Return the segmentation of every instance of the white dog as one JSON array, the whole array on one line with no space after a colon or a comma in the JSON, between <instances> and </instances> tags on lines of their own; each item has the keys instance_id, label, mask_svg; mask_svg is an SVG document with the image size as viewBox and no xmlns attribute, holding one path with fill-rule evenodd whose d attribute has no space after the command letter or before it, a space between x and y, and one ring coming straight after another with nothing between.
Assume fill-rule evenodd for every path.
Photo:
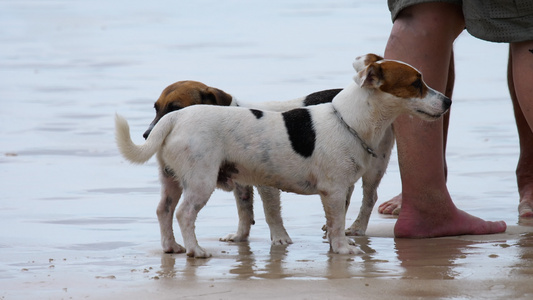
<instances>
[{"instance_id":1,"label":"white dog","mask_svg":"<svg viewBox=\"0 0 533 300\"><path fill-rule=\"evenodd\" d=\"M131 141L127 121L116 115L116 134L118 147L124 157L134 163L144 163L157 152L160 166L178 180L183 187L184 199L177 213L187 255L197 257L210 257L209 253L199 246L194 231L196 216L209 199L216 186L232 189L235 182L250 185L275 187L282 190L302 194L320 194L325 211L328 238L333 252L341 254L354 254L359 251L356 247L349 244L344 232L346 203L356 181L363 176L363 190L375 191L385 171L394 139L390 124L403 112L415 115L427 120L434 120L444 114L452 103L448 98L428 87L422 80L421 74L409 65L397 61L384 60L370 64L354 78L356 82L351 84L338 94L331 103L295 109L282 113L235 107L224 107L196 105L163 116L153 129L144 145L138 146ZM376 197L368 197L362 205L361 213L365 214L366 224ZM383 145L384 138L391 143Z\"/></svg>"},{"instance_id":2,"label":"white dog","mask_svg":"<svg viewBox=\"0 0 533 300\"><path fill-rule=\"evenodd\" d=\"M258 103L246 103L239 100L222 90L208 86L200 82L187 80L175 82L164 89L154 105L156 116L143 136L147 138L155 125L163 116L173 111L179 110L189 106L202 104L226 106L239 106L264 110L281 112L292 109L331 102L342 89L332 89L315 92L306 96L287 101L273 101ZM182 253L186 250L176 242L173 230L173 218L175 210L183 191L179 182L168 170L160 169L161 193L161 199L157 209L157 215L160 227L163 251L167 253ZM283 224L283 220L281 216L280 191L276 188L264 186L257 186L257 190L264 204L265 220L269 226L272 245L290 244L292 241ZM223 241L240 242L248 240L251 227L254 223L253 200L253 186L246 186L236 183L233 191L237 204L239 220L237 231L226 235L219 240ZM376 54L368 54L354 62L353 66L356 72L361 72L368 64L384 59ZM356 220L352 226L346 230L346 235L365 235L366 223L360 220L364 214L360 214L360 218ZM383 145L389 145L391 135L385 135L389 138L383 139ZM375 196L375 191L364 193L365 198ZM383 163L380 159L375 163ZM197 118L203 118L200 114ZM371 202L376 200L365 200Z\"/></svg>"}]
</instances>

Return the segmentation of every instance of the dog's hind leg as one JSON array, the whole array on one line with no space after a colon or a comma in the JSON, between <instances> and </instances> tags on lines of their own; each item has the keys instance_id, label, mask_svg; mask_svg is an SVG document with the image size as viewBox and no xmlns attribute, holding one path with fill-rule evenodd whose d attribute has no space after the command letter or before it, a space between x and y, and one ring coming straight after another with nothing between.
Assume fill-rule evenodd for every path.
<instances>
[{"instance_id":1,"label":"dog's hind leg","mask_svg":"<svg viewBox=\"0 0 533 300\"><path fill-rule=\"evenodd\" d=\"M182 189L178 181L177 182L169 169L160 169L160 179L162 186L161 199L156 211L160 227L161 235L161 244L165 253L181 253L185 252L185 248L178 244L175 240L173 229L173 215L182 193Z\"/></svg>"},{"instance_id":2,"label":"dog's hind leg","mask_svg":"<svg viewBox=\"0 0 533 300\"><path fill-rule=\"evenodd\" d=\"M239 220L238 228L236 233L226 235L226 236L219 239L222 241L241 242L249 240L248 239L251 227L255 223L254 219L253 204L253 186L243 186L236 183L235 186L234 193L237 205Z\"/></svg>"},{"instance_id":3,"label":"dog's hind leg","mask_svg":"<svg viewBox=\"0 0 533 300\"><path fill-rule=\"evenodd\" d=\"M377 189L381 176L377 181L376 178L369 178L370 176L363 176L363 197L362 202L359 213L356 220L352 224L352 225L344 231L347 236L363 236L365 235L371 213L377 199Z\"/></svg>"},{"instance_id":4,"label":"dog's hind leg","mask_svg":"<svg viewBox=\"0 0 533 300\"><path fill-rule=\"evenodd\" d=\"M265 216L266 221L269 227L271 233L271 237L272 245L280 245L291 244L293 243L286 230L283 224L281 214L280 191L276 188L265 186L257 186L258 193L260 194L263 204Z\"/></svg>"},{"instance_id":5,"label":"dog's hind leg","mask_svg":"<svg viewBox=\"0 0 533 300\"><path fill-rule=\"evenodd\" d=\"M369 167L367 172L362 176L363 188L363 197L361 207L357 218L345 232L349 236L365 236L371 214L378 197L377 190L382 178L384 175L390 159L391 152L394 142L394 134L391 127L386 133L377 150L378 155L371 166Z\"/></svg>"},{"instance_id":6,"label":"dog's hind leg","mask_svg":"<svg viewBox=\"0 0 533 300\"><path fill-rule=\"evenodd\" d=\"M195 182L189 181L184 185L184 196L183 203L178 208L176 216L180 227L184 243L186 249L186 253L189 257L202 258L207 258L212 256L206 250L199 246L195 232L195 223L199 212L206 204L215 188L216 177L212 179L213 185L211 186L205 182L209 182L208 180Z\"/></svg>"}]
</instances>

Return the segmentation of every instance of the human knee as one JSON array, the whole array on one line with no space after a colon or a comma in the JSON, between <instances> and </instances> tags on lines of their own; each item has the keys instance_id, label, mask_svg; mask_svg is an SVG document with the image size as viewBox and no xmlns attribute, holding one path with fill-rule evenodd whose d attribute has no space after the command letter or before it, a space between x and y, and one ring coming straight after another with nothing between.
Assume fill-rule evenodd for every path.
<instances>
[{"instance_id":1,"label":"human knee","mask_svg":"<svg viewBox=\"0 0 533 300\"><path fill-rule=\"evenodd\" d=\"M449 38L453 40L462 32L465 26L464 17L462 12L462 8L458 5L447 3L431 2L433 3L424 3L410 6L402 10L398 15L394 22L395 26L401 25L410 32L418 35L422 37L433 38Z\"/></svg>"},{"instance_id":2,"label":"human knee","mask_svg":"<svg viewBox=\"0 0 533 300\"><path fill-rule=\"evenodd\" d=\"M510 52L512 60L512 62L517 64L519 65L523 65L524 61L533 61L533 40L529 40L531 41L514 42L510 43Z\"/></svg>"}]
</instances>

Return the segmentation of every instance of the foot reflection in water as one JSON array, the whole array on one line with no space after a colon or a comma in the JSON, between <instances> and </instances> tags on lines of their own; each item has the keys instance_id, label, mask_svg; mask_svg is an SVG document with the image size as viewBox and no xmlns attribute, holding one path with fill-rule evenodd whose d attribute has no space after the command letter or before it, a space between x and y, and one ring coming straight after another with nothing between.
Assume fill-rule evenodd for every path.
<instances>
[{"instance_id":1,"label":"foot reflection in water","mask_svg":"<svg viewBox=\"0 0 533 300\"><path fill-rule=\"evenodd\" d=\"M395 248L401 266L404 270L402 277L404 279L453 279L461 277L461 262L472 249L475 243L469 241L453 239L437 239L395 239Z\"/></svg>"}]
</instances>

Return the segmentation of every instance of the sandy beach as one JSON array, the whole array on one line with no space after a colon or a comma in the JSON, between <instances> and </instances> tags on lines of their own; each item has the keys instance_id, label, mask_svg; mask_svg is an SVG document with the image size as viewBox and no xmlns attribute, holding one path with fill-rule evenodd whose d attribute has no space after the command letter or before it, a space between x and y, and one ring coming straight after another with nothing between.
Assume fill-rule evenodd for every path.
<instances>
[{"instance_id":1,"label":"sandy beach","mask_svg":"<svg viewBox=\"0 0 533 300\"><path fill-rule=\"evenodd\" d=\"M199 243L214 254L211 259L191 259L182 254L163 254L155 211L159 198L158 170L154 159L141 166L130 165L119 154L114 141L114 113L119 112L129 120L134 141L142 143L142 134L154 116L153 103L168 84L181 80L197 80L219 88L245 101L287 100L323 89L344 87L353 79L352 59L368 52L382 54L392 24L385 1L187 1L24 1L0 1L0 249L0 299L300 299L531 299L533 295L533 220L518 220L518 195L514 173L518 156L518 140L506 82L507 45L482 42L465 33L455 42L456 81L447 154L450 192L459 208L487 220L505 220L509 226L507 232L495 235L451 237L419 240L395 239L392 234L395 218L373 212L367 236L354 238L365 254L349 256L331 254L323 236L324 213L318 197L282 193L283 219L294 244L287 246L272 246L258 195L255 202L255 221L249 243L220 243L219 238L237 230L237 213L232 193L216 191L196 222ZM400 192L400 180L395 148L388 169L379 189L378 205ZM357 215L362 193L358 182L347 216L349 225ZM176 224L177 241L182 241Z\"/></svg>"}]
</instances>

